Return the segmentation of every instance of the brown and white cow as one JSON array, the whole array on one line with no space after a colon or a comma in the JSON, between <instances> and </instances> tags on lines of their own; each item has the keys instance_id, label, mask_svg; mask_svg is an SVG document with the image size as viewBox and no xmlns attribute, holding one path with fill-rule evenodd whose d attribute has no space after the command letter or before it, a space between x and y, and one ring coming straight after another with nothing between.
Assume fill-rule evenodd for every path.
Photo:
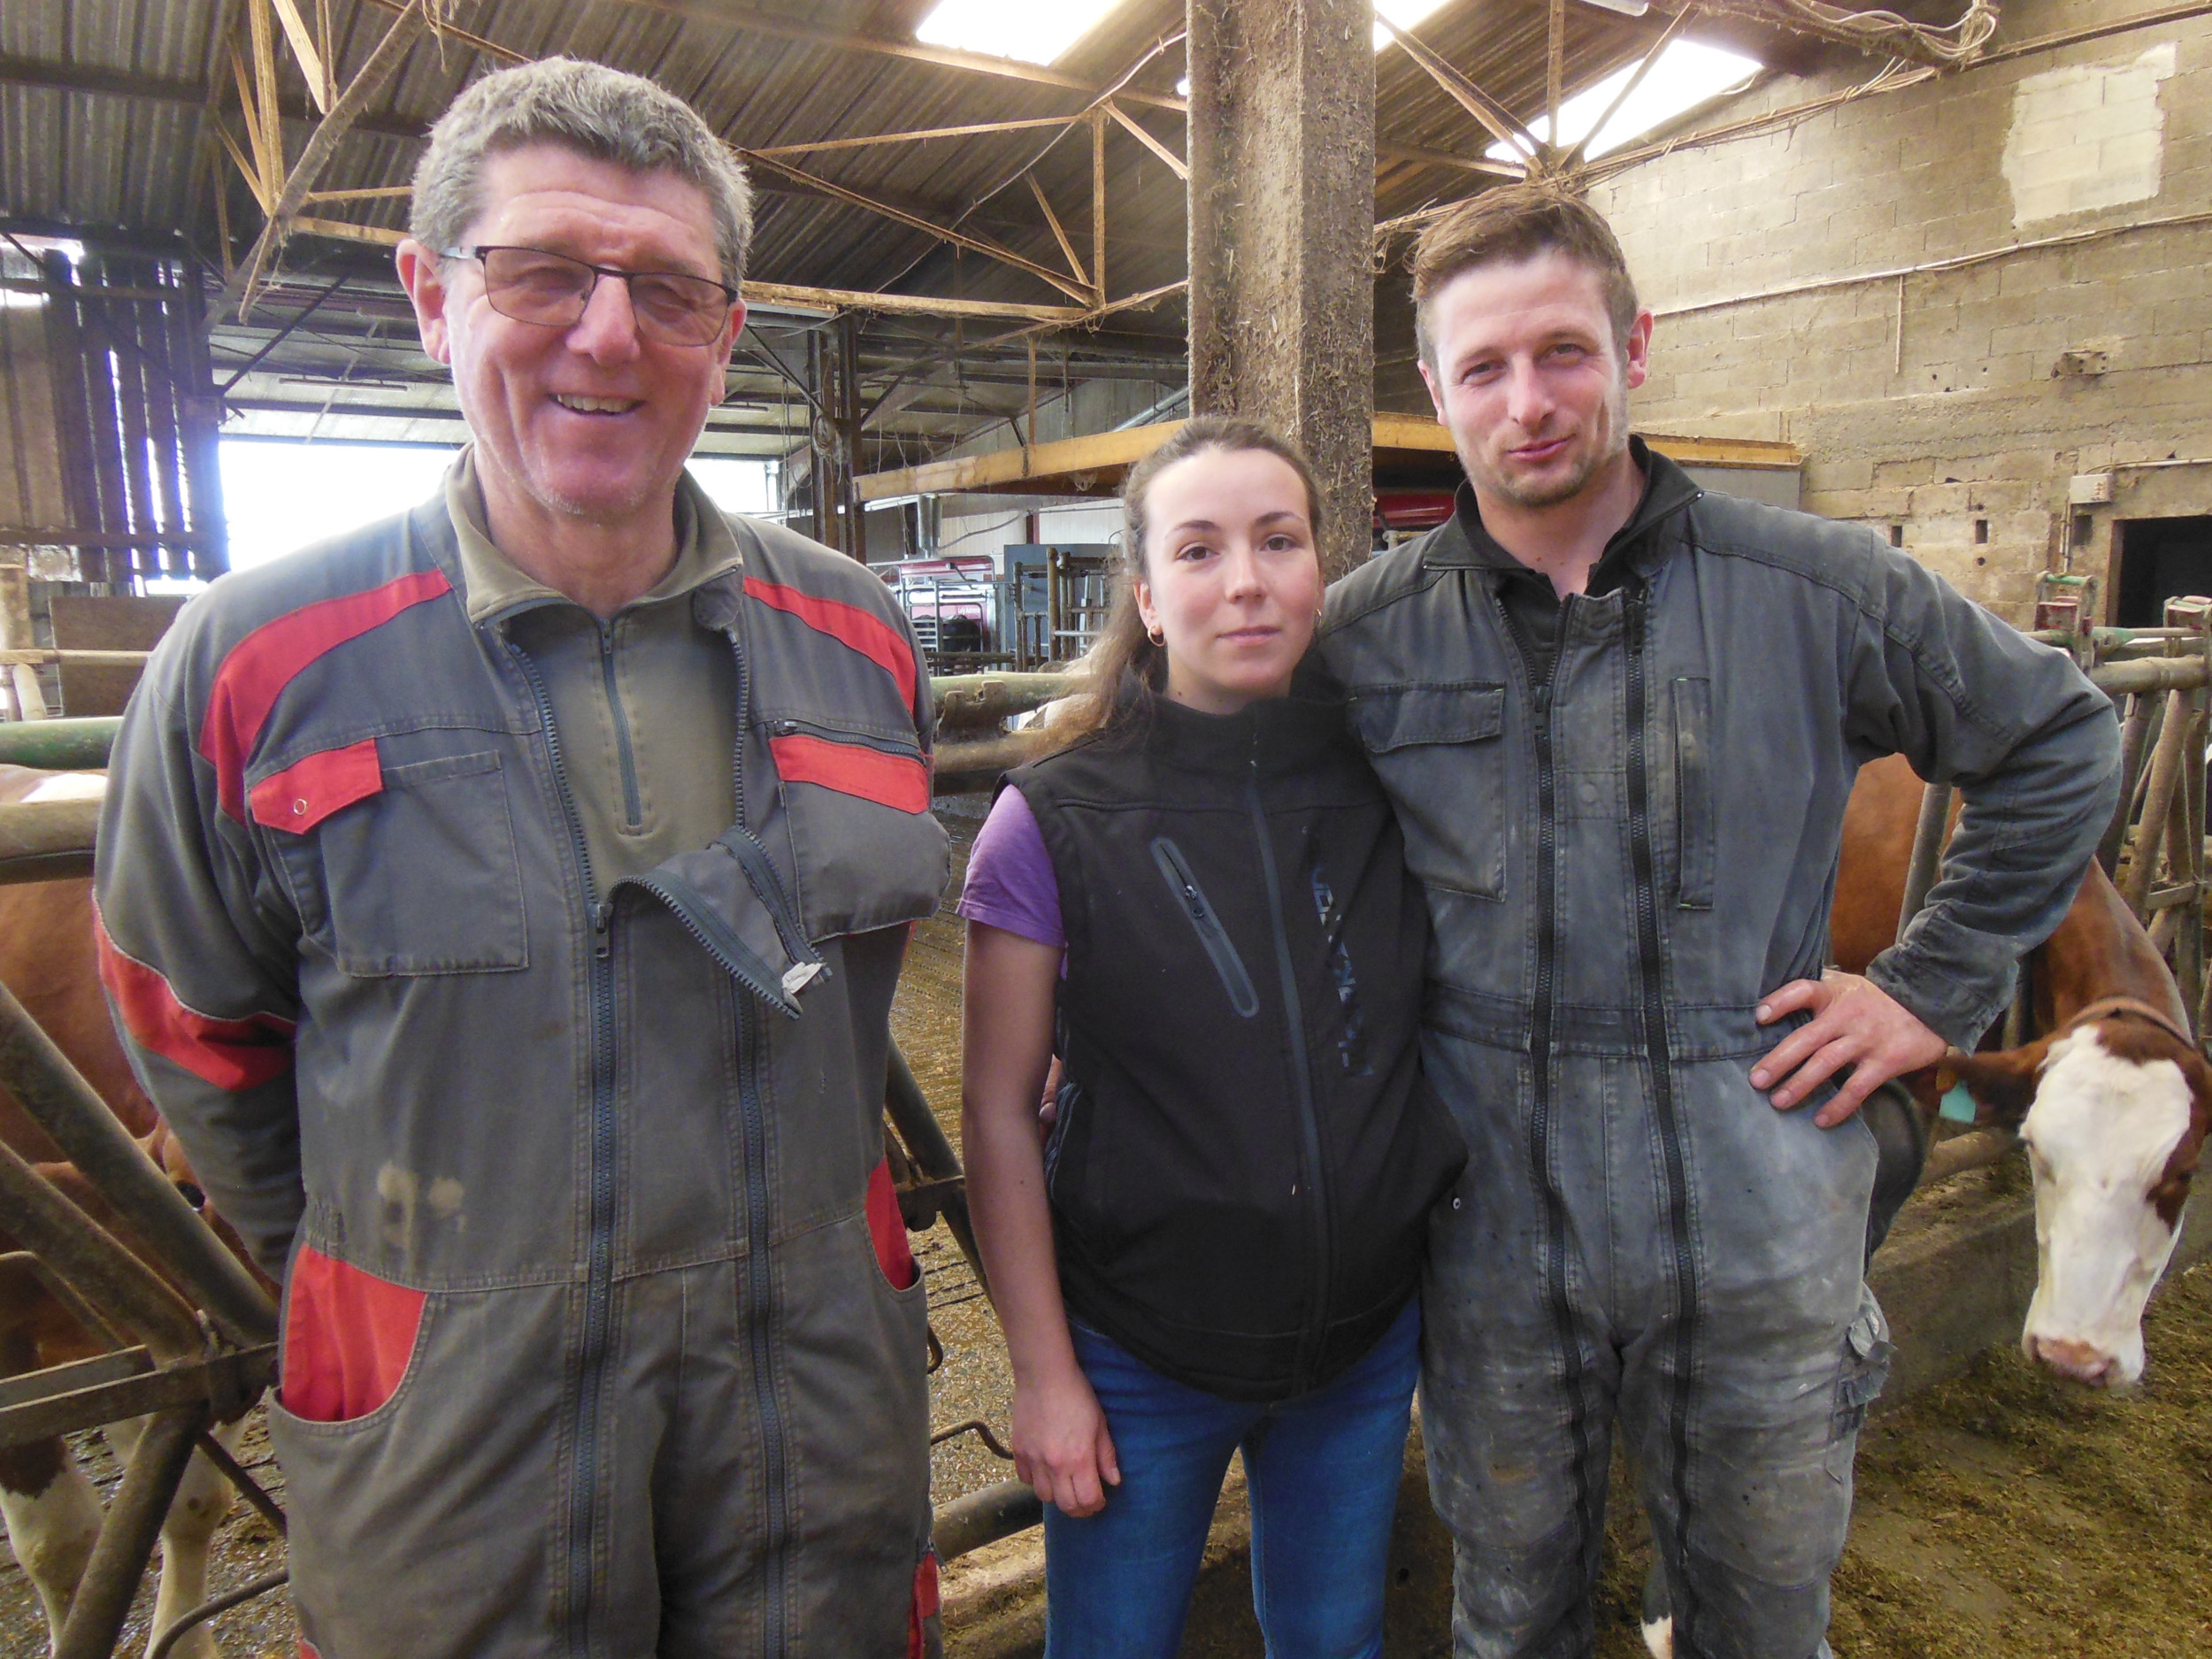
<instances>
[{"instance_id":1,"label":"brown and white cow","mask_svg":"<svg viewBox=\"0 0 2212 1659\"><path fill-rule=\"evenodd\" d=\"M2035 1187L2039 1276L2022 1338L2027 1356L2074 1379L2097 1386L2132 1384L2143 1372L2142 1312L2178 1240L2182 1213L2212 1119L2212 1070L2189 1036L2186 1010L2161 955L2101 869L2093 864L2057 932L2029 958L2034 1040L2014 1049L1955 1060L1916 1079L1916 1092L1929 1108L1955 1077L1977 1102L1978 1120L2016 1130L2028 1148ZM1863 769L1849 804L1831 937L1838 964L1855 972L1893 938L1923 786L1901 760L1886 759Z\"/></svg>"},{"instance_id":2,"label":"brown and white cow","mask_svg":"<svg viewBox=\"0 0 2212 1659\"><path fill-rule=\"evenodd\" d=\"M77 879L0 887L0 977L150 1154L194 1197L180 1152L136 1081L113 1032L97 977L89 880ZM0 1449L0 1510L17 1558L39 1596L55 1642L90 1555L103 1516L97 1490L58 1438ZM204 1456L193 1457L162 1531L162 1575L151 1624L155 1632L206 1598L208 1544L234 1497L227 1482ZM0 1378L90 1357L109 1347L85 1329L22 1263L0 1261ZM33 1163L71 1199L159 1270L160 1264L131 1234L4 1087L0 1087L0 1140ZM0 802L97 798L105 780L97 773L50 773L0 764ZM218 1647L204 1624L189 1632L171 1650L181 1659L216 1659ZM117 1456L127 1459L144 1426L138 1419L103 1430ZM216 1431L226 1445L235 1442L241 1425ZM19 1248L0 1228L0 1256ZM235 1236L219 1223L217 1231L243 1257Z\"/></svg>"}]
</instances>

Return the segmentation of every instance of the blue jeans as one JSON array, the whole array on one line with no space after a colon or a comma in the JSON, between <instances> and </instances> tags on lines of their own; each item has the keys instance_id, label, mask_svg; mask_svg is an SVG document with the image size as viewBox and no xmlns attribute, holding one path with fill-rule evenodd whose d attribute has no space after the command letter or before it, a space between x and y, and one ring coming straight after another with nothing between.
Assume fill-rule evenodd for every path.
<instances>
[{"instance_id":1,"label":"blue jeans","mask_svg":"<svg viewBox=\"0 0 2212 1659\"><path fill-rule=\"evenodd\" d=\"M1048 1659L1175 1659L1210 1521L1232 1453L1242 1448L1251 1507L1254 1602L1270 1659L1373 1659L1381 1653L1387 1551L1420 1357L1420 1319L1417 1301L1355 1366L1322 1389L1271 1405L1229 1402L1165 1378L1095 1331L1073 1325L1074 1350L1106 1416L1123 1476L1098 1515L1077 1519L1047 1505Z\"/></svg>"}]
</instances>

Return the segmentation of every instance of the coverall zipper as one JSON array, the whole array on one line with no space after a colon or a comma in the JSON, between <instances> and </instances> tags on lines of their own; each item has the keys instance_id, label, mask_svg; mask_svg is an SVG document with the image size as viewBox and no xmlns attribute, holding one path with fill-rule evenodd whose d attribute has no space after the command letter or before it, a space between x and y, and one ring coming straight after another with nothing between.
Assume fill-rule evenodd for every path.
<instances>
[{"instance_id":1,"label":"coverall zipper","mask_svg":"<svg viewBox=\"0 0 2212 1659\"><path fill-rule=\"evenodd\" d=\"M1594 1548L1600 1529L1588 1476L1591 1448L1581 1342L1567 1285L1568 1216L1552 1160L1550 1143L1552 1041L1555 990L1556 923L1555 910L1556 811L1552 723L1553 687L1571 632L1578 595L1564 595L1556 624L1554 646L1540 682L1530 676L1531 642L1494 586L1488 594L1519 654L1524 675L1530 678L1538 793L1538 819L1533 890L1537 937L1530 1041L1531 1086L1530 1151L1532 1178L1546 1214L1545 1291L1553 1313L1564 1379L1573 1408L1571 1414L1575 1444L1573 1476L1579 1549L1586 1554Z\"/></svg>"},{"instance_id":2,"label":"coverall zipper","mask_svg":"<svg viewBox=\"0 0 2212 1659\"><path fill-rule=\"evenodd\" d=\"M1698 1292L1696 1263L1689 1231L1687 1179L1674 1097L1649 822L1645 662L1647 588L1632 584L1624 598L1628 812L1646 1052L1667 1179L1676 1300L1668 1424L1678 1518L1689 1515L1687 1414ZM1688 1573L1673 1574L1677 1639L1685 1641L1693 1634L1695 1612Z\"/></svg>"},{"instance_id":3,"label":"coverall zipper","mask_svg":"<svg viewBox=\"0 0 2212 1659\"><path fill-rule=\"evenodd\" d=\"M1324 1167L1302 1015L1271 839L1259 786L1256 747L1248 776L1247 800L1256 838L1287 1018L1288 1056L1301 1122L1304 1186L1313 1243L1312 1281L1310 1308L1294 1369L1290 1393L1298 1394L1310 1387L1325 1325L1333 1264L1333 1248L1327 1208L1321 1186Z\"/></svg>"},{"instance_id":4,"label":"coverall zipper","mask_svg":"<svg viewBox=\"0 0 2212 1659\"><path fill-rule=\"evenodd\" d=\"M579 1659L588 1653L599 1440L598 1422L610 1349L616 1156L614 990L611 958L611 903L598 901L586 840L574 801L549 695L538 668L527 652L510 640L506 642L531 688L540 718L557 795L569 828L579 879L590 910L593 938L589 971L593 1058L584 1328L579 1359L575 1471L569 1496L567 1646Z\"/></svg>"},{"instance_id":5,"label":"coverall zipper","mask_svg":"<svg viewBox=\"0 0 2212 1659\"><path fill-rule=\"evenodd\" d=\"M781 1659L787 1647L785 1601L789 1537L787 1448L777 1392L772 1330L775 1310L770 1254L771 1224L765 1123L759 1072L767 1035L756 1006L741 1000L739 1010L741 1135L746 1181L748 1253L744 1271L749 1350L763 1447L766 1557L763 1646L764 1659ZM725 630L734 660L737 685L737 728L732 763L734 827L741 835L749 835L745 793L744 742L749 722L749 675L737 623L733 619ZM791 904L771 904L788 950L796 957L814 955L803 936L789 936L800 925ZM773 887L772 871L755 878Z\"/></svg>"}]
</instances>

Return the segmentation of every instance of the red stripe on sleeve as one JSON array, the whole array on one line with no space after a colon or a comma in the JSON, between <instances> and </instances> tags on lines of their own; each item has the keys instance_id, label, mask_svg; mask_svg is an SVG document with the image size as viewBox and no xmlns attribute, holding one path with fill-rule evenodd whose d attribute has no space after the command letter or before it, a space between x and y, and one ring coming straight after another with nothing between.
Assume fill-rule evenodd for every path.
<instances>
[{"instance_id":1,"label":"red stripe on sleeve","mask_svg":"<svg viewBox=\"0 0 2212 1659\"><path fill-rule=\"evenodd\" d=\"M256 1014L242 1019L219 1019L184 1007L160 972L122 953L113 943L96 908L95 924L99 973L129 1033L142 1047L165 1057L216 1087L234 1092L269 1081L291 1069L293 1024L271 1014Z\"/></svg>"},{"instance_id":2,"label":"red stripe on sleeve","mask_svg":"<svg viewBox=\"0 0 2212 1659\"><path fill-rule=\"evenodd\" d=\"M862 607L808 594L797 588L748 576L744 584L746 595L793 616L879 664L894 678L907 708L914 705L918 676L915 661L905 635L897 627Z\"/></svg>"},{"instance_id":3,"label":"red stripe on sleeve","mask_svg":"<svg viewBox=\"0 0 2212 1659\"><path fill-rule=\"evenodd\" d=\"M247 802L243 774L253 748L278 696L294 678L326 652L378 626L411 607L451 591L442 571L415 572L374 588L312 603L268 622L247 635L226 657L217 674L202 727L200 751L217 771L221 809L242 823Z\"/></svg>"},{"instance_id":4,"label":"red stripe on sleeve","mask_svg":"<svg viewBox=\"0 0 2212 1659\"><path fill-rule=\"evenodd\" d=\"M810 783L914 814L927 811L931 799L928 767L918 757L891 754L867 747L800 734L772 738L769 746L780 776L784 781Z\"/></svg>"}]
</instances>

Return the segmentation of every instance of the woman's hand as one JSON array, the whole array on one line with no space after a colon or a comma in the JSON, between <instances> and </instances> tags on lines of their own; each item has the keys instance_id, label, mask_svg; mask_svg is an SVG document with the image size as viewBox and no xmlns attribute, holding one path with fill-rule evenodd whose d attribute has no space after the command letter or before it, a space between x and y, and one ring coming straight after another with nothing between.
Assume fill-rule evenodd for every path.
<instances>
[{"instance_id":1,"label":"woman's hand","mask_svg":"<svg viewBox=\"0 0 2212 1659\"><path fill-rule=\"evenodd\" d=\"M1011 1439L1018 1477L1032 1485L1042 1502L1056 1504L1066 1515L1078 1517L1096 1514L1105 1506L1105 1487L1120 1484L1120 1471L1104 1415L1081 1371L1071 1366L1064 1373L1031 1385L1017 1385L1011 1419Z\"/></svg>"}]
</instances>

